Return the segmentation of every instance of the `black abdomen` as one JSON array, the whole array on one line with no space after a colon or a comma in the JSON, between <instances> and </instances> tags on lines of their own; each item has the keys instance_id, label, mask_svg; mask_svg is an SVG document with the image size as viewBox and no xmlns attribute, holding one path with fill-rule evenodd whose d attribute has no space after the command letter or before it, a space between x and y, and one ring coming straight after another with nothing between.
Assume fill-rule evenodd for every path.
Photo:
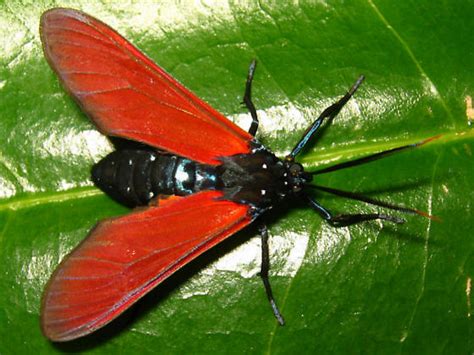
<instances>
[{"instance_id":1,"label":"black abdomen","mask_svg":"<svg viewBox=\"0 0 474 355\"><path fill-rule=\"evenodd\" d=\"M146 205L156 196L160 194L169 195L187 195L202 190L215 188L215 173L213 167L201 164L178 156L145 150L118 150L110 154L93 166L92 171L92 178L95 184L105 192L118 201L132 207Z\"/></svg>"}]
</instances>

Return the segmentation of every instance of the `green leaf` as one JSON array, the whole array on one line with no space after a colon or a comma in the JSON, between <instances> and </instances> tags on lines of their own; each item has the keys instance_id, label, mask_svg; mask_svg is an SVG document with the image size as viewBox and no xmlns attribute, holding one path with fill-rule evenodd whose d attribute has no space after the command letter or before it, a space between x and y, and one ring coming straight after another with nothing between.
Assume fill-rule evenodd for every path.
<instances>
[{"instance_id":1,"label":"green leaf","mask_svg":"<svg viewBox=\"0 0 474 355\"><path fill-rule=\"evenodd\" d=\"M233 2L168 2L118 5L105 2L42 1L30 3L7 1L0 4L0 261L0 352L6 353L87 351L93 353L269 353L473 353L474 349L472 279L474 275L474 227L473 110L469 111L469 98L474 96L474 53L470 39L474 30L474 1L365 1L247 3ZM66 344L52 344L42 336L38 322L42 290L61 259L80 242L98 220L128 212L95 189L88 178L91 165L112 149L109 143L97 131L64 91L43 57L38 32L39 17L46 8L58 6L75 6L112 25L189 88L238 123L248 124L248 114L240 102L249 61L254 57L259 61L253 93L261 124L258 138L280 156L286 155L318 113L344 93L361 72L368 79L329 128L299 159L309 170L441 134L442 138L418 149L363 166L316 177L321 185L366 193L381 199L416 207L440 218L440 222L409 215L404 226L373 222L347 228L332 229L304 204L284 206L268 216L272 254L271 278L276 298L288 324L284 328L276 325L259 279L260 245L254 227L240 233L177 273L117 320L93 336ZM376 211L373 207L321 194L315 197L333 212Z\"/></svg>"}]
</instances>

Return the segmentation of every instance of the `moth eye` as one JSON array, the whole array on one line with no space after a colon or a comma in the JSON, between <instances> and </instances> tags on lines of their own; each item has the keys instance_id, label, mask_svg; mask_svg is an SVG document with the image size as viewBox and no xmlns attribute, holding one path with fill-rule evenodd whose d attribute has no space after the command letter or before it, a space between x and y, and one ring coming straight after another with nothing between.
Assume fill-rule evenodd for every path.
<instances>
[{"instance_id":1,"label":"moth eye","mask_svg":"<svg viewBox=\"0 0 474 355\"><path fill-rule=\"evenodd\" d=\"M303 170L303 169L302 165L298 164L299 163L295 163L290 166L289 170L291 174L291 175L295 176L300 174Z\"/></svg>"}]
</instances>

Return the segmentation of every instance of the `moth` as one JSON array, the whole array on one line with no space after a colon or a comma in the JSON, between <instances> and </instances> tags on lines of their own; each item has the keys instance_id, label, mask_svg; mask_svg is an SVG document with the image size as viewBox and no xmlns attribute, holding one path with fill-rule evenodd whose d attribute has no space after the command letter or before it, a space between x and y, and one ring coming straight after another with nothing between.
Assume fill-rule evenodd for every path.
<instances>
[{"instance_id":1,"label":"moth","mask_svg":"<svg viewBox=\"0 0 474 355\"><path fill-rule=\"evenodd\" d=\"M123 204L137 208L127 215L101 221L91 231L85 240L62 261L48 283L42 300L41 319L43 333L52 341L68 341L91 333L109 323L173 273L209 249L252 223L258 223L262 241L262 256L261 277L274 314L280 324L285 323L273 297L268 275L269 268L268 233L262 217L272 207L291 198L304 199L324 220L337 227L377 219L402 224L403 219L381 213L334 215L311 196L309 190L319 190L394 210L431 217L423 212L377 200L355 193L338 190L311 183L314 176L372 161L400 151L419 146L435 138L381 152L309 173L295 160L304 147L318 132L324 121L331 121L341 110L364 80L362 75L342 98L324 110L310 126L290 153L281 160L255 138L259 123L256 110L251 98L251 91L256 65L255 60L250 64L243 100L251 115L252 122L248 131L243 130L188 90L109 26L89 15L77 10L57 8L45 12L41 18L40 33L46 59L68 92L103 134L139 143L137 148L116 150L92 167L92 178L97 186Z\"/></svg>"}]
</instances>

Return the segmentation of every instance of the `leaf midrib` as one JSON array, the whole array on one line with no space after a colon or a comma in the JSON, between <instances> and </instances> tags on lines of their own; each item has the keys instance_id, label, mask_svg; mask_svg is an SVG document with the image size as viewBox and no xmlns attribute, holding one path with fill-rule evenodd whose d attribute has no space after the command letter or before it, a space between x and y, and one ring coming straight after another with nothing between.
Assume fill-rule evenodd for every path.
<instances>
[{"instance_id":1,"label":"leaf midrib","mask_svg":"<svg viewBox=\"0 0 474 355\"><path fill-rule=\"evenodd\" d=\"M307 168L315 167L317 162L321 167L321 162L326 163L340 161L342 156L345 158L366 155L400 146L417 142L427 138L426 136L418 139L406 140L393 140L381 142L366 142L362 144L334 148L330 148L326 151L322 150L307 154L300 160ZM0 211L25 209L34 207L40 205L54 203L61 203L67 201L98 196L102 194L100 190L92 186L89 186L54 192L43 192L24 194L6 199L0 202ZM474 130L468 130L461 132L452 132L443 134L441 138L429 143L429 146L439 145L451 142L474 138Z\"/></svg>"},{"instance_id":2,"label":"leaf midrib","mask_svg":"<svg viewBox=\"0 0 474 355\"><path fill-rule=\"evenodd\" d=\"M42 192L27 194L22 194L21 197L13 197L0 202L0 212L7 210L17 210L35 207L35 206L53 203L61 203L66 201L79 199L92 197L103 194L100 190L92 186L76 188L66 190L46 193Z\"/></svg>"}]
</instances>

